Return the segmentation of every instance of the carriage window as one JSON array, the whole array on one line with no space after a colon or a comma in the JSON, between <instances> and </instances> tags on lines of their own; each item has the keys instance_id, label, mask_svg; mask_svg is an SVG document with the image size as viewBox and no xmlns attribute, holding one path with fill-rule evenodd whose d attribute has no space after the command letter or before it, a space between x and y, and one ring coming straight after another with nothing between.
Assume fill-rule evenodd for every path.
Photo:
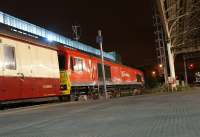
<instances>
[{"instance_id":1,"label":"carriage window","mask_svg":"<svg viewBox=\"0 0 200 137\"><path fill-rule=\"evenodd\" d=\"M77 58L75 58L75 62L74 69L76 71L83 71L83 59Z\"/></svg>"},{"instance_id":2,"label":"carriage window","mask_svg":"<svg viewBox=\"0 0 200 137\"><path fill-rule=\"evenodd\" d=\"M5 46L3 51L4 53L4 65L6 69L15 70L16 70L16 63L15 48L14 47L6 46Z\"/></svg>"},{"instance_id":3,"label":"carriage window","mask_svg":"<svg viewBox=\"0 0 200 137\"><path fill-rule=\"evenodd\" d=\"M60 70L64 70L66 65L66 60L65 55L61 54L62 55L58 55L59 67Z\"/></svg>"}]
</instances>

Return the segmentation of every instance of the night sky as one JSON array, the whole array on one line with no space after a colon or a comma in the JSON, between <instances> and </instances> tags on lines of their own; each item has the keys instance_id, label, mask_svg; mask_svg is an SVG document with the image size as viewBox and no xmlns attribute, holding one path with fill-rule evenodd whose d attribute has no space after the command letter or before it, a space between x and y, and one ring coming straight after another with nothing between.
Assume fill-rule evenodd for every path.
<instances>
[{"instance_id":1,"label":"night sky","mask_svg":"<svg viewBox=\"0 0 200 137\"><path fill-rule=\"evenodd\" d=\"M152 10L153 0L125 0L121 1L113 0L102 0L100 1L94 0L41 0L2 0L0 6L0 10L4 12L12 15L53 31L71 38L72 36L72 30L71 28L72 24L77 24L81 26L82 35L81 36L81 41L94 47L98 48L98 47L95 41L98 29L102 29L104 40L103 46L106 51L116 51L121 55L123 63L130 66L139 66L144 65L148 63L155 63L155 49L154 30L152 20Z\"/></svg>"}]
</instances>

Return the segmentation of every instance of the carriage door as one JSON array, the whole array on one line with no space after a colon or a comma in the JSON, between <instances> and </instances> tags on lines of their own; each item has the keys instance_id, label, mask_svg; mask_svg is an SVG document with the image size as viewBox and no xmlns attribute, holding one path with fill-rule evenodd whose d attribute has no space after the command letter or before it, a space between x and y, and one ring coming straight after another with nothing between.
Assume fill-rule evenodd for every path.
<instances>
[{"instance_id":1,"label":"carriage door","mask_svg":"<svg viewBox=\"0 0 200 137\"><path fill-rule=\"evenodd\" d=\"M22 97L25 98L31 98L36 96L35 86L34 88L34 86L35 82L32 76L32 65L33 63L31 57L32 59L32 55L31 51L33 50L31 46L27 44L24 44L22 45L18 48L20 52L19 58L20 66L19 68L20 82L22 94Z\"/></svg>"},{"instance_id":2,"label":"carriage door","mask_svg":"<svg viewBox=\"0 0 200 137\"><path fill-rule=\"evenodd\" d=\"M105 73L106 82L107 81L111 81L111 67L107 65L104 65ZM102 64L98 63L97 65L98 71L98 79L99 81L103 81L103 77L102 68Z\"/></svg>"},{"instance_id":3,"label":"carriage door","mask_svg":"<svg viewBox=\"0 0 200 137\"><path fill-rule=\"evenodd\" d=\"M2 57L1 55L2 59L1 57L3 64L2 62L3 68L2 66L3 81L3 85L1 91L1 95L3 96L4 100L10 100L17 99L21 98L21 94L20 81L18 72L18 68L17 61L18 63L17 56L17 50L15 46L11 45L2 45L1 49Z\"/></svg>"}]
</instances>

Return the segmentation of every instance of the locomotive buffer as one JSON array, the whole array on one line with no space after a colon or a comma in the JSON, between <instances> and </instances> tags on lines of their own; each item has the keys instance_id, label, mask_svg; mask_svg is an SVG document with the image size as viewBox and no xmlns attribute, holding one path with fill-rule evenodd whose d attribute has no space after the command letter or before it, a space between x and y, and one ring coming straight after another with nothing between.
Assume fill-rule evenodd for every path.
<instances>
[{"instance_id":1,"label":"locomotive buffer","mask_svg":"<svg viewBox=\"0 0 200 137\"><path fill-rule=\"evenodd\" d=\"M96 42L99 44L101 53L101 63L102 67L103 81L104 90L105 94L105 98L108 99L108 96L106 84L105 72L104 63L103 49L102 45L103 41L103 38L101 34L101 30L98 30L98 36L96 38Z\"/></svg>"}]
</instances>

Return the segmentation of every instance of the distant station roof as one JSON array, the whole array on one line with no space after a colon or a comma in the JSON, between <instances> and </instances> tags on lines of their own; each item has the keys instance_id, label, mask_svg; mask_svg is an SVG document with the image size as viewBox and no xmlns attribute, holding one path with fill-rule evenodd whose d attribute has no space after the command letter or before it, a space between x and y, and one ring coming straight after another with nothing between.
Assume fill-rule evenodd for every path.
<instances>
[{"instance_id":1,"label":"distant station roof","mask_svg":"<svg viewBox=\"0 0 200 137\"><path fill-rule=\"evenodd\" d=\"M100 54L100 50L97 49L82 43L63 36L48 30L38 26L22 20L15 17L9 15L0 11L0 23L10 26L15 28L29 33L34 35L48 39L50 41L54 41L65 45L69 47L73 48L89 53L99 56ZM116 56L115 52L104 52L104 57L111 60L116 61Z\"/></svg>"}]
</instances>

